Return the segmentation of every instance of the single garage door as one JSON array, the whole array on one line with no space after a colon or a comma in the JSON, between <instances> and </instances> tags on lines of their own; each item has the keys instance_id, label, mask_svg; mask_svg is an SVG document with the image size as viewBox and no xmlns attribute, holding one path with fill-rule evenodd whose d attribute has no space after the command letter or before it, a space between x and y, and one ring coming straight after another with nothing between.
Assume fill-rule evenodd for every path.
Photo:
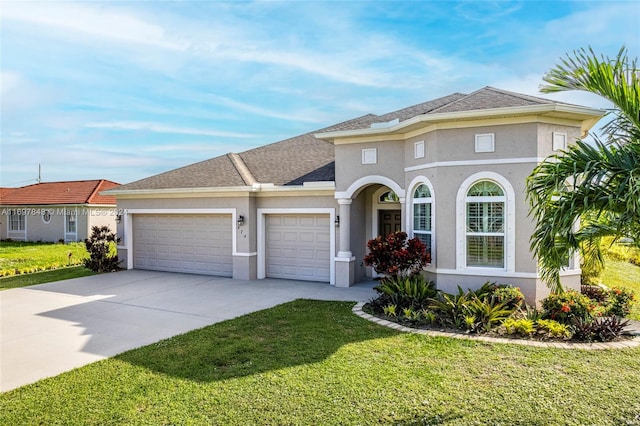
<instances>
[{"instance_id":1,"label":"single garage door","mask_svg":"<svg viewBox=\"0 0 640 426\"><path fill-rule=\"evenodd\" d=\"M266 277L328 282L330 282L330 253L329 214L314 215L310 214L294 215L266 215Z\"/></svg>"},{"instance_id":2,"label":"single garage door","mask_svg":"<svg viewBox=\"0 0 640 426\"><path fill-rule=\"evenodd\" d=\"M133 230L134 268L142 269L224 276L232 277L232 224L231 215L176 215L168 214L154 215L134 214L133 219Z\"/></svg>"}]
</instances>

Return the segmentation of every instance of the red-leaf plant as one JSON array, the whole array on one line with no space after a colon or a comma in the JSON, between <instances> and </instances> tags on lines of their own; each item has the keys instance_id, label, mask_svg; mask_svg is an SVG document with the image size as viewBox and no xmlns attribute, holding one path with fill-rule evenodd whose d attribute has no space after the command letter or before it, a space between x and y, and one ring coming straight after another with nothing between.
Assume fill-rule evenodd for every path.
<instances>
[{"instance_id":1,"label":"red-leaf plant","mask_svg":"<svg viewBox=\"0 0 640 426\"><path fill-rule=\"evenodd\" d=\"M372 266L377 273L387 275L388 277L407 276L415 274L420 272L425 264L430 261L430 255L426 250L426 246L417 238L407 240L407 233L402 231L398 231L390 234L386 237L379 236L368 241L367 245L369 252L364 258L364 264L367 266Z\"/></svg>"}]
</instances>

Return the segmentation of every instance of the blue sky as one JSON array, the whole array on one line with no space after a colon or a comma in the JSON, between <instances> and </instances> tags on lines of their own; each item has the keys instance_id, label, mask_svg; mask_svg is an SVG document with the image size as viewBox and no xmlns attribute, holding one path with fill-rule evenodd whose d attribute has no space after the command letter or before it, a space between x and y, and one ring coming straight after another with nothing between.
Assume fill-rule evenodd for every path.
<instances>
[{"instance_id":1,"label":"blue sky","mask_svg":"<svg viewBox=\"0 0 640 426\"><path fill-rule=\"evenodd\" d=\"M40 162L44 181L104 178L124 183L230 152L238 152L317 129L367 113L383 113L455 92L467 93L488 85L537 96L542 76L568 52L591 45L597 52L612 56L625 44L634 58L640 49L640 3L635 1L407 2L230 2L192 1L44 2L3 0L0 15L1 108L0 113L0 186L20 186L36 182ZM550 96L558 100L595 107L608 107L604 101L587 94L574 93Z\"/></svg>"}]
</instances>

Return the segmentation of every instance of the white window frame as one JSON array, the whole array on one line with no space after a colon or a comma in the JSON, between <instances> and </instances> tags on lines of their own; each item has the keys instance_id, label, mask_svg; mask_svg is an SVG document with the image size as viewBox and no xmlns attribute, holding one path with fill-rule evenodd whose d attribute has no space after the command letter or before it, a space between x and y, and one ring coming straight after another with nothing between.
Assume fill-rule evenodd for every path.
<instances>
[{"instance_id":1,"label":"white window frame","mask_svg":"<svg viewBox=\"0 0 640 426\"><path fill-rule=\"evenodd\" d=\"M495 152L495 133L487 133L483 134L475 134L475 153L482 153Z\"/></svg>"},{"instance_id":2,"label":"white window frame","mask_svg":"<svg viewBox=\"0 0 640 426\"><path fill-rule=\"evenodd\" d=\"M552 149L553 151L557 151L566 150L567 148L567 133L552 132Z\"/></svg>"},{"instance_id":3,"label":"white window frame","mask_svg":"<svg viewBox=\"0 0 640 426\"><path fill-rule=\"evenodd\" d=\"M22 210L18 209L9 209L8 228L8 232L26 232L26 216ZM14 227L15 224L18 227Z\"/></svg>"},{"instance_id":4,"label":"white window frame","mask_svg":"<svg viewBox=\"0 0 640 426\"><path fill-rule=\"evenodd\" d=\"M65 242L76 241L78 240L78 207L77 206L73 207L65 207L64 212L64 238ZM69 228L70 218L73 217L74 219L75 230L71 231Z\"/></svg>"},{"instance_id":5,"label":"white window frame","mask_svg":"<svg viewBox=\"0 0 640 426\"><path fill-rule=\"evenodd\" d=\"M362 149L362 163L363 165L368 164L377 164L377 148L364 148L366 149Z\"/></svg>"},{"instance_id":6,"label":"white window frame","mask_svg":"<svg viewBox=\"0 0 640 426\"><path fill-rule=\"evenodd\" d=\"M466 258L467 266L474 267L482 267L503 269L506 262L505 249L506 239L505 237L506 219L504 215L505 211L506 197L502 188L493 181L485 180L480 180L473 185L484 182L489 182L499 187L503 195L481 196L471 196L467 193L465 200L465 228L466 226L465 235L467 252L469 249L468 243L469 237L496 237L502 239L501 260L502 265L498 266L491 266L487 264L468 265L469 253L466 253ZM479 204L481 211L481 218L484 223L482 228L486 228L488 219L494 217L486 215L490 204L500 204L502 207L501 211L502 227L502 231L469 231L469 223L470 219L469 214L469 203Z\"/></svg>"},{"instance_id":7,"label":"white window frame","mask_svg":"<svg viewBox=\"0 0 640 426\"><path fill-rule=\"evenodd\" d=\"M414 143L414 159L418 159L426 157L425 156L425 144L424 140L422 140Z\"/></svg>"},{"instance_id":8,"label":"white window frame","mask_svg":"<svg viewBox=\"0 0 640 426\"><path fill-rule=\"evenodd\" d=\"M77 223L77 210L68 210L67 209L65 218L66 224L66 232L71 234L73 233L77 233L78 224ZM73 224L73 229L71 229L71 224Z\"/></svg>"},{"instance_id":9,"label":"white window frame","mask_svg":"<svg viewBox=\"0 0 640 426\"><path fill-rule=\"evenodd\" d=\"M431 263L427 265L428 268L435 265L435 254L436 252L435 247L436 243L435 236L435 194L433 186L429 180L425 176L421 176L414 179L410 184L411 192L410 204L407 209L407 224L409 224L411 238L416 237L416 233L421 234L426 234L431 235L431 248L430 246ZM431 231L416 231L414 228L414 204L431 204L430 227ZM427 198L414 198L415 190L421 185L425 185L430 190L431 197Z\"/></svg>"},{"instance_id":10,"label":"white window frame","mask_svg":"<svg viewBox=\"0 0 640 426\"><path fill-rule=\"evenodd\" d=\"M468 177L459 187L456 199L456 270L460 271L469 270L483 272L498 271L515 272L515 192L512 185L506 178L499 174L494 172L478 172ZM487 180L492 181L501 186L505 196L504 215L505 226L504 233L504 268L467 266L466 228L467 224L467 194L469 189L476 183L483 180ZM483 197L472 197L478 199Z\"/></svg>"}]
</instances>

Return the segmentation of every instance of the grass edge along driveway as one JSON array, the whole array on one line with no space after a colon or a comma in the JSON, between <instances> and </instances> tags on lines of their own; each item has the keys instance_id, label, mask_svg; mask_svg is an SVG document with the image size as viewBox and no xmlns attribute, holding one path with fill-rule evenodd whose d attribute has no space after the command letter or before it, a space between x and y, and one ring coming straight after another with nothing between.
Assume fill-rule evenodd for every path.
<instances>
[{"instance_id":1,"label":"grass edge along driveway","mask_svg":"<svg viewBox=\"0 0 640 426\"><path fill-rule=\"evenodd\" d=\"M14 275L0 278L0 291L14 288L18 288L41 284L93 275L97 274L84 266L73 266L58 269L26 274Z\"/></svg>"},{"instance_id":2,"label":"grass edge along driveway","mask_svg":"<svg viewBox=\"0 0 640 426\"><path fill-rule=\"evenodd\" d=\"M0 424L324 424L432 424L455 425L640 424L640 388L636 381L640 370L640 349L591 351L574 351L438 338L396 332L352 315L353 303L297 300L165 340L0 395Z\"/></svg>"},{"instance_id":3,"label":"grass edge along driveway","mask_svg":"<svg viewBox=\"0 0 640 426\"><path fill-rule=\"evenodd\" d=\"M57 243L18 242L0 241L0 277L11 276L61 268L82 264L84 259L88 257L88 253L83 242L78 242L65 244Z\"/></svg>"}]
</instances>

